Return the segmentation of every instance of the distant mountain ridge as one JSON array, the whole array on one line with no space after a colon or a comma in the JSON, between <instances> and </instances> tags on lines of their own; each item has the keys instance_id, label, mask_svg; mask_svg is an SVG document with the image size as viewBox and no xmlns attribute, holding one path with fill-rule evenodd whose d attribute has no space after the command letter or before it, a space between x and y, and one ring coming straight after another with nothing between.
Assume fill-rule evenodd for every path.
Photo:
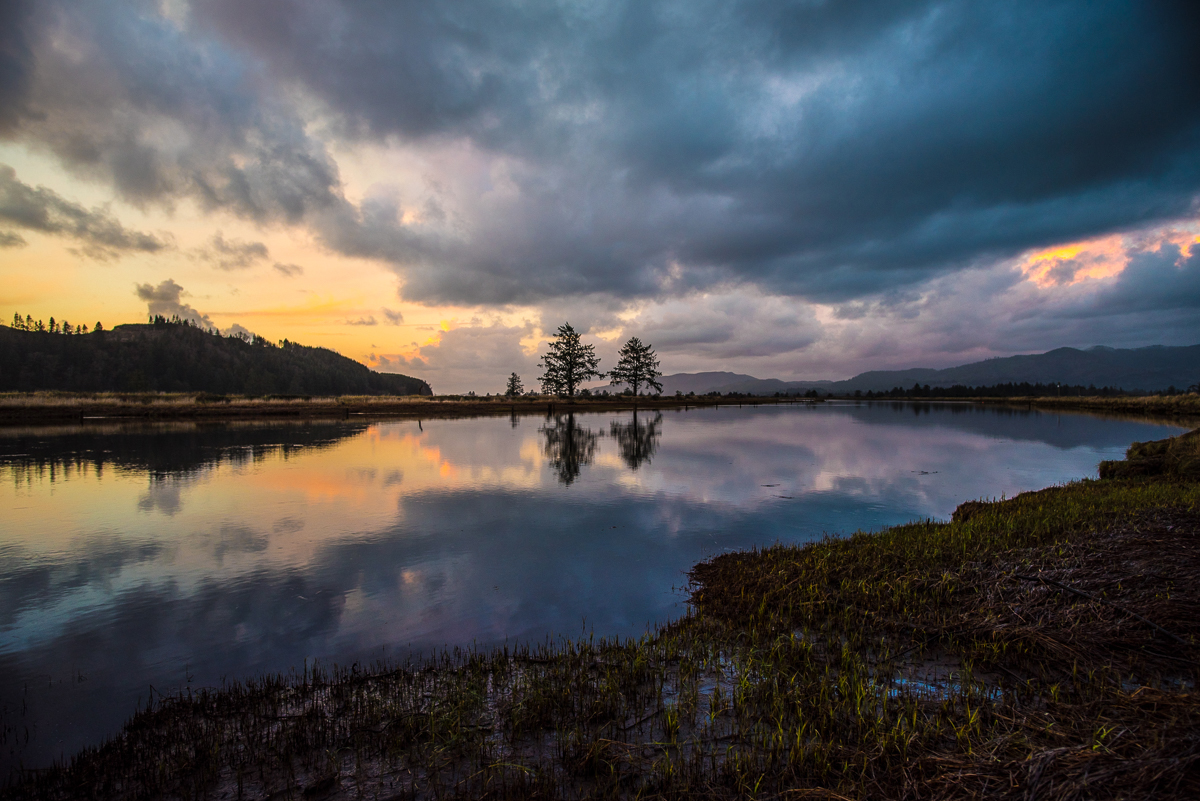
<instances>
[{"instance_id":1,"label":"distant mountain ridge","mask_svg":"<svg viewBox=\"0 0 1200 801\"><path fill-rule=\"evenodd\" d=\"M674 394L676 390L701 394L712 391L763 394L815 390L837 394L856 391L887 391L897 387L908 389L916 384L947 388L957 385L976 387L1010 383L1054 383L1151 391L1164 390L1171 386L1181 389L1200 382L1200 345L1179 347L1155 346L1133 349L1118 349L1100 346L1084 350L1064 347L1044 353L995 358L944 369L920 368L868 371L842 381L782 381L778 379L761 379L734 373L677 374L663 377L664 394Z\"/></svg>"},{"instance_id":2,"label":"distant mountain ridge","mask_svg":"<svg viewBox=\"0 0 1200 801\"><path fill-rule=\"evenodd\" d=\"M398 374L378 373L331 350L286 342L278 346L258 339L254 343L213 334L183 323L119 325L108 331L78 335L18 330L0 325L0 391L64 390L69 391L159 391L254 395L280 394L301 395L432 395L430 385L419 379Z\"/></svg>"}]
</instances>

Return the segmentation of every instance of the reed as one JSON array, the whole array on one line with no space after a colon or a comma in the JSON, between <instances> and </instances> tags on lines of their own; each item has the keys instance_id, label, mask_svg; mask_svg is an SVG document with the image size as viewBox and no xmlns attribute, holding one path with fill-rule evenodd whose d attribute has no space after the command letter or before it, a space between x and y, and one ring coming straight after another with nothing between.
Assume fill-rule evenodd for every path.
<instances>
[{"instance_id":1,"label":"reed","mask_svg":"<svg viewBox=\"0 0 1200 801\"><path fill-rule=\"evenodd\" d=\"M691 571L689 614L636 640L566 639L489 650L457 650L402 665L319 667L158 699L109 742L49 771L28 773L4 792L13 799L108 798L940 798L1192 798L1200 796L1200 661L1200 482L1167 474L1074 483L1002 500L964 504L950 522L927 521L800 546L781 545L716 557Z\"/></svg>"}]
</instances>

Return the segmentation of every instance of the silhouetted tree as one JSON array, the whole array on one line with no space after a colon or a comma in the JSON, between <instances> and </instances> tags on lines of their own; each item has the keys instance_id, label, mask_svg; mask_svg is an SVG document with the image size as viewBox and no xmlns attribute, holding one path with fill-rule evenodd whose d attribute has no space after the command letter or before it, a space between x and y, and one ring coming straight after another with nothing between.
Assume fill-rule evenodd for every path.
<instances>
[{"instance_id":1,"label":"silhouetted tree","mask_svg":"<svg viewBox=\"0 0 1200 801\"><path fill-rule=\"evenodd\" d=\"M651 346L643 343L636 337L631 337L620 350L618 364L610 373L611 384L627 384L636 396L642 384L661 393L663 385L656 379L663 374L658 370L659 362Z\"/></svg>"},{"instance_id":2,"label":"silhouetted tree","mask_svg":"<svg viewBox=\"0 0 1200 801\"><path fill-rule=\"evenodd\" d=\"M512 398L517 397L523 393L524 389L519 375L512 371L507 381L505 396Z\"/></svg>"},{"instance_id":3,"label":"silhouetted tree","mask_svg":"<svg viewBox=\"0 0 1200 801\"><path fill-rule=\"evenodd\" d=\"M591 378L602 378L604 374L598 371L599 358L595 356L593 345L586 345L581 342L580 336L567 322L557 329L556 340L549 342L549 350L540 363L545 371L540 379L543 391L552 394L573 397L578 386Z\"/></svg>"}]
</instances>

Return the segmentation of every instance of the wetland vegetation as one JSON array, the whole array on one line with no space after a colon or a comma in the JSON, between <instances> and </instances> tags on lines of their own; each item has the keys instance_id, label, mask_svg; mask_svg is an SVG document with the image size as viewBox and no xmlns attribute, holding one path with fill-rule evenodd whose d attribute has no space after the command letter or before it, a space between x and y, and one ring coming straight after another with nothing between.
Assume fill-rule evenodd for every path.
<instances>
[{"instance_id":1,"label":"wetland vegetation","mask_svg":"<svg viewBox=\"0 0 1200 801\"><path fill-rule=\"evenodd\" d=\"M154 699L114 739L50 770L29 772L4 794L13 798L1040 798L1194 798L1200 791L1200 701L1195 689L1200 655L1200 484L1195 480L1195 435L1130 449L1132 468L1105 467L1114 478L1081 481L997 501L962 504L949 522L922 521L843 538L719 555L691 569L688 614L637 639L607 640L587 636L491 650L459 650L402 665L305 666L290 674Z\"/></svg>"}]
</instances>

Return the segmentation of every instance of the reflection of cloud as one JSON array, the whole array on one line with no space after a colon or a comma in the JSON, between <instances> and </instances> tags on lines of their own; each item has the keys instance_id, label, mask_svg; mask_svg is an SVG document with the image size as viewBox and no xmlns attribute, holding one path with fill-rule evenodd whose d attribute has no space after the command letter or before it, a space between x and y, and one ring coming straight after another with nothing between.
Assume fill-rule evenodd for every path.
<instances>
[{"instance_id":1,"label":"reflection of cloud","mask_svg":"<svg viewBox=\"0 0 1200 801\"><path fill-rule=\"evenodd\" d=\"M278 520L273 524L272 529L273 533L282 533L289 534L298 532L304 529L306 522L302 519L294 517L285 517Z\"/></svg>"},{"instance_id":2,"label":"reflection of cloud","mask_svg":"<svg viewBox=\"0 0 1200 801\"><path fill-rule=\"evenodd\" d=\"M149 486L146 492L139 498L137 508L144 512L156 511L169 516L174 516L182 510L181 491L184 483L176 479L151 476Z\"/></svg>"},{"instance_id":3,"label":"reflection of cloud","mask_svg":"<svg viewBox=\"0 0 1200 801\"><path fill-rule=\"evenodd\" d=\"M265 551L268 546L268 537L245 525L234 525L226 523L222 525L213 550L213 557L218 566L224 565L226 555L257 554Z\"/></svg>"},{"instance_id":4,"label":"reflection of cloud","mask_svg":"<svg viewBox=\"0 0 1200 801\"><path fill-rule=\"evenodd\" d=\"M32 708L72 736L102 738L128 717L127 701L147 685L176 687L186 663L200 685L297 667L316 655L326 662L404 656L406 651L576 632L583 616L599 635L637 636L647 620L663 620L684 613L671 589L685 569L715 552L948 514L962 499L1039 487L1088 473L1104 449L1164 436L1168 428L1075 416L865 404L860 407L719 409L667 414L645 422L661 430L652 462L643 462L628 489L619 479L631 476L617 436L592 443L615 442L608 462L593 458L587 479L559 492L543 460L589 451L586 437L567 435L630 420L627 415L580 415L546 422L559 443L546 455L535 417L513 430L507 417L358 426L181 427L138 440L143 455L98 478L95 470L26 475L1 464L40 508L5 511L17 522L0 532L8 573L0 585L0 622L21 651L0 653L0 676L77 667L90 677L81 690ZM146 464L193 465L199 460L211 466L169 525L127 514L142 494L166 501L183 482L156 479L145 492ZM83 433L59 441L60 450L74 453L115 444L117 436ZM80 523L128 533L76 542ZM235 447L249 459L232 465L224 454ZM342 489L308 493L313 484ZM55 740L45 759L59 755Z\"/></svg>"}]
</instances>

